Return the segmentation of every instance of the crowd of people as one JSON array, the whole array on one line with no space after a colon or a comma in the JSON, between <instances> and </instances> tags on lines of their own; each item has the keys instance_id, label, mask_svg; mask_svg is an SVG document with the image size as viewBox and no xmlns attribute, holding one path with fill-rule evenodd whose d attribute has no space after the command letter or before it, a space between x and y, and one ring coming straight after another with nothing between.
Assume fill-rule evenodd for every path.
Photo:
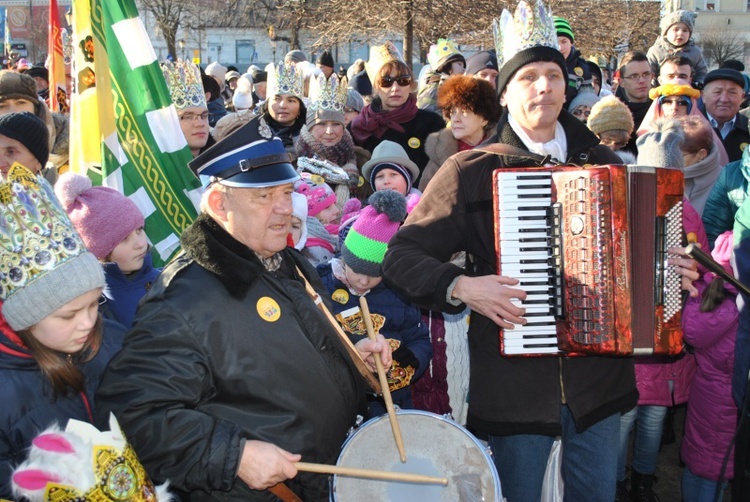
<instances>
[{"instance_id":1,"label":"crowd of people","mask_svg":"<svg viewBox=\"0 0 750 502\"><path fill-rule=\"evenodd\" d=\"M161 270L153 265L142 210L133 200L68 168L68 117L50 109L47 69L20 61L0 72L0 376L0 498L38 500L48 485L30 481L24 461L41 432L75 419L106 429L113 414L150 479L169 488L175 500L287 500L289 490L305 500L328 500L330 488L327 476L297 470L297 461L334 464L358 415L370 420L387 412L383 396L372 391L361 372L375 372L377 358L387 370L387 385L397 407L448 415L490 448L508 502L547 500L548 465L555 441L562 445L558 473L565 500L654 502L659 448L671 428L675 406L687 405L681 449L682 491L671 500L719 501L733 478L734 498L746 497L749 433L740 431L736 459L732 445L745 402L750 358L750 316L736 288L686 255L683 247L671 248L668 263L680 277L685 297L682 313L685 350L674 356L585 356L509 357L501 353L499 334L533 322L530 291L513 276L498 274L499 242L493 214L493 170L529 166L634 164L681 170L684 176L683 240L710 253L728 274L747 279L750 217L749 85L742 63L731 60L711 71L693 38L696 13L677 9L660 20L660 36L646 52L626 52L615 68L601 67L576 49L575 26L537 0L504 12L487 32L496 49L465 55L450 38L435 41L418 76L391 41L371 48L369 58L337 73L331 52L323 51L314 65L301 50L292 50L281 62L245 71L213 62L204 69L187 60L165 61L161 66L192 160L187 167L203 184L199 216L181 235L181 253ZM83 496L105 473L98 472L82 481L49 474L38 478ZM377 335L369 339L359 300L364 296ZM132 478L127 489L152 491L152 481Z\"/></svg>"}]
</instances>

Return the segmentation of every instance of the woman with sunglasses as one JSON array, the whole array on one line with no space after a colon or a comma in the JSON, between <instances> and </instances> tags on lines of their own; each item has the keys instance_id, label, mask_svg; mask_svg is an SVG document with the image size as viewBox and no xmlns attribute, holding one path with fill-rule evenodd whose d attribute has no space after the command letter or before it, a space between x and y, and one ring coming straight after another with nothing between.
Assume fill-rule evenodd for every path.
<instances>
[{"instance_id":1,"label":"woman with sunglasses","mask_svg":"<svg viewBox=\"0 0 750 502\"><path fill-rule=\"evenodd\" d=\"M425 150L425 142L428 135L446 127L443 119L436 113L418 109L416 104L415 83L411 69L400 59L395 48L389 43L390 49L374 48L366 70L373 81L373 99L349 125L355 144L364 148L370 152L382 141L389 140L400 144L406 151L408 156L419 168L421 174L429 160ZM381 53L386 52L392 57L378 67L374 62L378 49Z\"/></svg>"},{"instance_id":2,"label":"woman with sunglasses","mask_svg":"<svg viewBox=\"0 0 750 502\"><path fill-rule=\"evenodd\" d=\"M670 118L677 119L688 116L695 116L708 122L699 110L697 100L700 96L700 92L683 79L675 79L649 90L649 96L653 101L637 131L639 137L648 132L653 132L659 119ZM720 138L713 132L715 146L718 152L718 163L723 166L729 162L726 151Z\"/></svg>"}]
</instances>

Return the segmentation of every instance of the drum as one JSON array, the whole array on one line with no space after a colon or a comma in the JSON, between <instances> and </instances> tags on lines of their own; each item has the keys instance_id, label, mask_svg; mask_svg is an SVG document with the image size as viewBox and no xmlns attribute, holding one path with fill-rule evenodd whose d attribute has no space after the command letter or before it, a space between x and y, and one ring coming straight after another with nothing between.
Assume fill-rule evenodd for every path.
<instances>
[{"instance_id":1,"label":"drum","mask_svg":"<svg viewBox=\"0 0 750 502\"><path fill-rule=\"evenodd\" d=\"M387 414L365 423L347 439L337 462L338 466L411 473L448 478L449 482L446 486L372 480L334 475L332 483L331 500L345 502L356 500L405 502L444 501L503 501L498 474L487 448L465 429L451 420L432 413L415 410L399 410L397 416L403 439L407 462L401 463Z\"/></svg>"}]
</instances>

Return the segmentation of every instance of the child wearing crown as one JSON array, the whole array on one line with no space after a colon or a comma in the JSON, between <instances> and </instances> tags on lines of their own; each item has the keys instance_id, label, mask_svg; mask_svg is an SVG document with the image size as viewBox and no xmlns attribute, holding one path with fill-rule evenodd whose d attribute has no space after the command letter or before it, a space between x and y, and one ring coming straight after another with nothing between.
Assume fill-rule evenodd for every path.
<instances>
[{"instance_id":1,"label":"child wearing crown","mask_svg":"<svg viewBox=\"0 0 750 502\"><path fill-rule=\"evenodd\" d=\"M0 183L0 299L2 303L2 317L0 321L0 446L0 498L11 499L11 470L25 458L32 440L40 431L56 423L63 427L70 418L92 423L95 403L94 396L104 369L111 358L121 347L124 329L115 322L102 320L98 312L99 301L105 282L102 269L95 256L87 249L46 181L19 164L14 164Z\"/></svg>"},{"instance_id":2,"label":"child wearing crown","mask_svg":"<svg viewBox=\"0 0 750 502\"><path fill-rule=\"evenodd\" d=\"M55 187L55 193L87 247L102 264L106 281L103 301L100 308L103 315L118 322L127 328L132 326L138 303L148 290L161 270L153 267L148 241L144 229L144 217L134 202L116 190L102 186L93 187L88 177L70 172L61 176Z\"/></svg>"}]
</instances>

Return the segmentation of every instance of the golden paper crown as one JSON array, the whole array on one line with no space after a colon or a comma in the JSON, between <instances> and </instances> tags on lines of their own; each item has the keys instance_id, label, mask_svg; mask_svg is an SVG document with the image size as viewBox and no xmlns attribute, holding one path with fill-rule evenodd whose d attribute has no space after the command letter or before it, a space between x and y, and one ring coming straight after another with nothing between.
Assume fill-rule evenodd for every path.
<instances>
[{"instance_id":1,"label":"golden paper crown","mask_svg":"<svg viewBox=\"0 0 750 502\"><path fill-rule=\"evenodd\" d=\"M369 59L365 64L365 68L368 76L373 86L380 68L388 62L393 60L404 61L397 47L391 41L387 41L385 44L378 46L372 46L370 49Z\"/></svg>"},{"instance_id":2,"label":"golden paper crown","mask_svg":"<svg viewBox=\"0 0 750 502\"><path fill-rule=\"evenodd\" d=\"M166 61L161 64L162 71L173 102L176 108L180 110L191 107L207 107L200 71L196 65L189 61L179 59L175 62Z\"/></svg>"},{"instance_id":3,"label":"golden paper crown","mask_svg":"<svg viewBox=\"0 0 750 502\"><path fill-rule=\"evenodd\" d=\"M431 45L427 55L428 61L433 71L437 72L450 58L457 56L463 57L457 46L452 40L440 38L436 44Z\"/></svg>"},{"instance_id":4,"label":"golden paper crown","mask_svg":"<svg viewBox=\"0 0 750 502\"><path fill-rule=\"evenodd\" d=\"M24 166L14 162L0 185L0 298L6 299L19 289L40 276L54 269L63 263L87 251L84 244L64 210L55 196L52 187L40 176L35 175Z\"/></svg>"},{"instance_id":5,"label":"golden paper crown","mask_svg":"<svg viewBox=\"0 0 750 502\"><path fill-rule=\"evenodd\" d=\"M556 31L551 13L544 5L542 1L538 0L533 8L525 1L521 0L518 5L513 16L507 9L503 10L501 17L494 20L492 25L498 62L500 68L517 54L526 49L539 46L545 46L559 50Z\"/></svg>"},{"instance_id":6,"label":"golden paper crown","mask_svg":"<svg viewBox=\"0 0 750 502\"><path fill-rule=\"evenodd\" d=\"M336 74L332 74L330 78L326 79L325 75L321 73L318 77L313 77L310 82L308 111L322 112L329 111L343 114L347 98L347 89L345 83L339 80Z\"/></svg>"},{"instance_id":7,"label":"golden paper crown","mask_svg":"<svg viewBox=\"0 0 750 502\"><path fill-rule=\"evenodd\" d=\"M304 74L295 65L291 64L287 65L283 61L275 65L270 65L267 78L267 96L270 102L275 95L289 94L303 101L304 95Z\"/></svg>"}]
</instances>

